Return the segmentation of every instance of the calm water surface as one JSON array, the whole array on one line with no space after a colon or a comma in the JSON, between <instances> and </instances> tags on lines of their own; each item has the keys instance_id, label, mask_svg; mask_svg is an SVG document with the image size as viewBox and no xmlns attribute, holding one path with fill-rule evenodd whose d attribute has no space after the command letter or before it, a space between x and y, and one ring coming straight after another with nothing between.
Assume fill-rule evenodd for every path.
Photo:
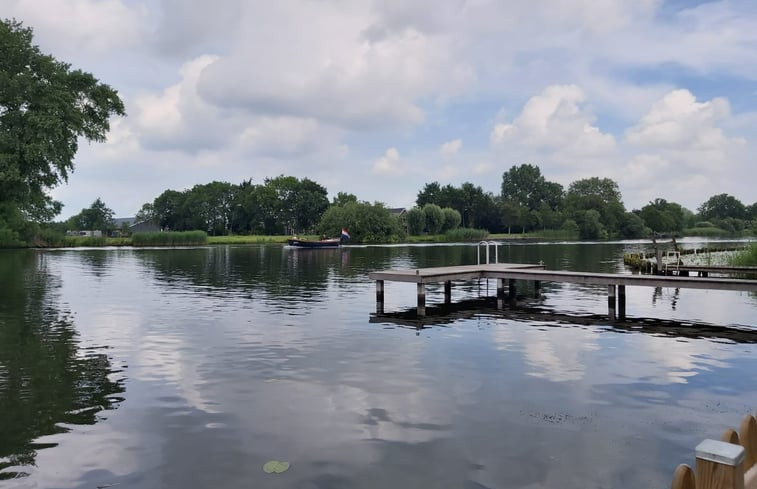
<instances>
[{"instance_id":1,"label":"calm water surface","mask_svg":"<svg viewBox=\"0 0 757 489\"><path fill-rule=\"evenodd\" d=\"M0 252L0 487L23 488L300 488L640 488L669 487L676 464L693 461L693 449L703 438L716 438L757 406L757 297L748 293L628 287L628 322L609 324L604 288L548 283L537 301L526 284L518 284L522 299L515 310L497 311L485 293L494 294L495 283L470 283L453 287L454 310L419 321L414 317L415 285L386 283L385 315L375 316L375 287L367 272L390 267L416 267L476 263L476 246L348 247L336 250L296 250L273 245L161 250L127 249ZM551 269L622 272L621 253L644 246L636 243L515 245L500 247L500 262L543 262ZM284 474L266 475L260 468L269 460L288 460L292 467ZM426 299L432 307L444 299L440 288L431 288Z\"/></svg>"}]
</instances>

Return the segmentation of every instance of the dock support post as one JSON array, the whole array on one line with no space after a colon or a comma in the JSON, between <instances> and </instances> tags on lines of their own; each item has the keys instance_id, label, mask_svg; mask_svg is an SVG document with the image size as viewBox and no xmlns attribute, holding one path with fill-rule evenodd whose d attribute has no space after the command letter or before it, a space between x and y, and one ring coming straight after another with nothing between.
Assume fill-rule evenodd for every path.
<instances>
[{"instance_id":1,"label":"dock support post","mask_svg":"<svg viewBox=\"0 0 757 489\"><path fill-rule=\"evenodd\" d=\"M697 488L708 489L744 489L744 465L745 451L743 447L739 445L708 439L696 446L696 480Z\"/></svg>"},{"instance_id":2,"label":"dock support post","mask_svg":"<svg viewBox=\"0 0 757 489\"><path fill-rule=\"evenodd\" d=\"M384 314L384 280L376 280L376 310L377 314Z\"/></svg>"},{"instance_id":3,"label":"dock support post","mask_svg":"<svg viewBox=\"0 0 757 489\"><path fill-rule=\"evenodd\" d=\"M425 316L425 284L421 282L417 282L417 316Z\"/></svg>"},{"instance_id":4,"label":"dock support post","mask_svg":"<svg viewBox=\"0 0 757 489\"><path fill-rule=\"evenodd\" d=\"M534 294L536 298L539 298L541 295L541 281L537 280L535 280L534 283Z\"/></svg>"},{"instance_id":5,"label":"dock support post","mask_svg":"<svg viewBox=\"0 0 757 489\"><path fill-rule=\"evenodd\" d=\"M444 286L444 303L448 305L451 303L451 281L447 280L449 281L445 281Z\"/></svg>"},{"instance_id":6,"label":"dock support post","mask_svg":"<svg viewBox=\"0 0 757 489\"><path fill-rule=\"evenodd\" d=\"M618 285L618 315L619 319L624 320L626 317L626 285Z\"/></svg>"},{"instance_id":7,"label":"dock support post","mask_svg":"<svg viewBox=\"0 0 757 489\"><path fill-rule=\"evenodd\" d=\"M510 305L514 305L516 301L516 280L514 279L508 279L508 298Z\"/></svg>"},{"instance_id":8,"label":"dock support post","mask_svg":"<svg viewBox=\"0 0 757 489\"><path fill-rule=\"evenodd\" d=\"M610 320L616 320L616 285L608 285L608 315Z\"/></svg>"},{"instance_id":9,"label":"dock support post","mask_svg":"<svg viewBox=\"0 0 757 489\"><path fill-rule=\"evenodd\" d=\"M505 278L497 278L497 309L501 311L504 307L505 287Z\"/></svg>"}]
</instances>

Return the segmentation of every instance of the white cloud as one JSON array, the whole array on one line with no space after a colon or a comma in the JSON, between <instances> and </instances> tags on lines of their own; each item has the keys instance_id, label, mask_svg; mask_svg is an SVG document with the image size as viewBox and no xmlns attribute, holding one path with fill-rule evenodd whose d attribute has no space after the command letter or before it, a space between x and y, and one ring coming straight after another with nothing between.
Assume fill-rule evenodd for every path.
<instances>
[{"instance_id":1,"label":"white cloud","mask_svg":"<svg viewBox=\"0 0 757 489\"><path fill-rule=\"evenodd\" d=\"M584 105L586 97L582 89L575 85L555 85L547 87L541 94L529 99L519 116L511 123L496 124L489 137L492 144L506 146L512 144L524 145L539 149L556 149L573 154L588 155L602 154L613 150L615 146L615 138L610 134L603 133L594 124L595 118Z\"/></svg>"},{"instance_id":2,"label":"white cloud","mask_svg":"<svg viewBox=\"0 0 757 489\"><path fill-rule=\"evenodd\" d=\"M440 151L443 156L451 156L457 154L463 146L461 139L456 139L443 143L440 148Z\"/></svg>"},{"instance_id":3,"label":"white cloud","mask_svg":"<svg viewBox=\"0 0 757 489\"><path fill-rule=\"evenodd\" d=\"M715 125L731 116L728 101L720 97L707 102L698 103L692 92L682 89L670 92L661 100L655 103L639 123L626 131L626 140L632 145L666 148L686 148L705 151L722 149L728 145L744 143L742 140L728 138L724 135L723 130Z\"/></svg>"},{"instance_id":4,"label":"white cloud","mask_svg":"<svg viewBox=\"0 0 757 489\"><path fill-rule=\"evenodd\" d=\"M386 127L391 124L417 124L424 120L424 112L416 99L423 97L446 96L457 93L472 80L472 72L465 62L454 57L455 49L447 37L430 35L411 29L389 34L380 39L370 40L364 35L375 19L367 3L307 2L285 1L251 6L245 14L250 27L240 33L230 54L221 58L206 70L199 84L204 97L220 106L241 108L263 114L310 117L351 128Z\"/></svg>"},{"instance_id":5,"label":"white cloud","mask_svg":"<svg viewBox=\"0 0 757 489\"><path fill-rule=\"evenodd\" d=\"M387 149L384 155L376 160L373 165L372 170L374 174L397 176L404 174L405 170L400 163L400 158L398 150L392 146L391 148Z\"/></svg>"},{"instance_id":6,"label":"white cloud","mask_svg":"<svg viewBox=\"0 0 757 489\"><path fill-rule=\"evenodd\" d=\"M36 41L43 44L49 49L55 48L56 54L68 54L84 51L102 53L115 49L137 45L142 35L142 27L148 12L139 6L129 6L120 0L11 0L4 5L3 17L15 17L34 29Z\"/></svg>"}]
</instances>

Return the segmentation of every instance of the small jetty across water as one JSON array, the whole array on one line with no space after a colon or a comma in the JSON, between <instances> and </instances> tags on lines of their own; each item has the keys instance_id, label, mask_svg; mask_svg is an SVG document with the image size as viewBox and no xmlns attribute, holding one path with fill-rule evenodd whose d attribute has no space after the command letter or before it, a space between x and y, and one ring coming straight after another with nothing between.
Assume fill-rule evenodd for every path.
<instances>
[{"instance_id":1,"label":"small jetty across water","mask_svg":"<svg viewBox=\"0 0 757 489\"><path fill-rule=\"evenodd\" d=\"M516 296L516 280L533 281L537 295L543 281L596 285L603 285L607 287L608 301L608 315L611 320L626 318L626 286L640 286L666 288L685 288L757 292L757 280L719 277L663 276L545 270L542 264L491 263L461 266L409 269L395 269L371 272L368 276L376 282L377 313L383 313L384 293L384 283L388 281L417 283L417 316L425 316L426 285L430 283L444 283L444 299L446 305L451 302L452 281L466 281L478 279L497 279L498 307L503 307L506 298L513 304ZM508 293L504 294L506 282Z\"/></svg>"}]
</instances>

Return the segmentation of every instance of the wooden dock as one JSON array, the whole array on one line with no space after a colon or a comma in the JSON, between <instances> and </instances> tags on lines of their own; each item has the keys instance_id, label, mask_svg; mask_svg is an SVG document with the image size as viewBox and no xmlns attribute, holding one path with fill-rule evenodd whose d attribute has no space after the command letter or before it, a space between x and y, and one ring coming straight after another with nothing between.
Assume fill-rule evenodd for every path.
<instances>
[{"instance_id":1,"label":"wooden dock","mask_svg":"<svg viewBox=\"0 0 757 489\"><path fill-rule=\"evenodd\" d=\"M426 283L444 283L444 297L446 305L451 302L451 282L490 278L497 280L497 290L498 306L503 307L505 296L505 280L508 285L507 298L513 303L516 293L516 280L534 281L537 295L543 281L606 286L608 295L608 315L612 321L617 317L624 318L626 313L625 286L641 286L665 288L685 288L757 292L757 280L725 278L674 276L639 275L545 270L543 265L530 264L496 263L488 264L412 269L394 269L372 272L368 276L376 282L377 313L383 313L384 293L384 281L417 283L417 315L425 316Z\"/></svg>"}]
</instances>

